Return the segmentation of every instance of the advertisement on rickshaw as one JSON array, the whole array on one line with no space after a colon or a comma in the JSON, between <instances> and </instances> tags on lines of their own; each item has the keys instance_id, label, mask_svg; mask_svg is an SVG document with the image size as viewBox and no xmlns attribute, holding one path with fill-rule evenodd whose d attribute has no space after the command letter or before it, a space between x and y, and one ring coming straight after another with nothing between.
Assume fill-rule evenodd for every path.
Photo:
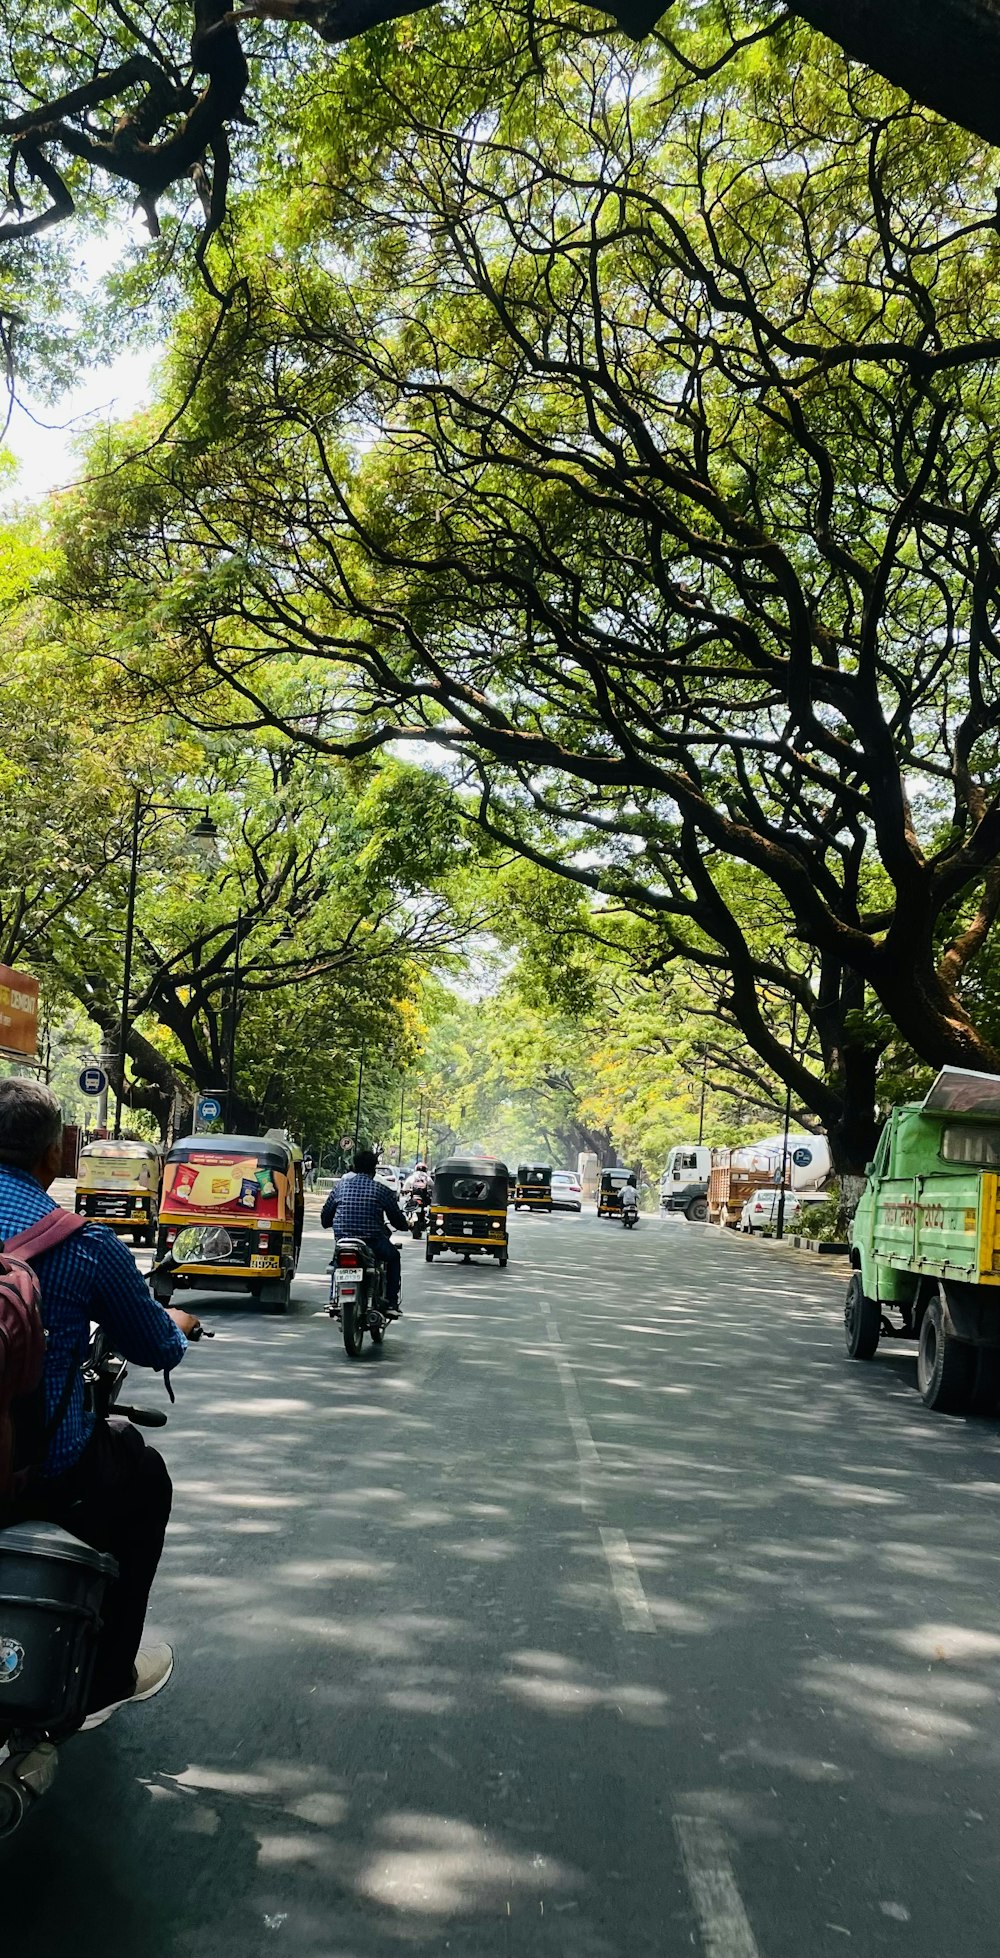
<instances>
[{"instance_id":1,"label":"advertisement on rickshaw","mask_svg":"<svg viewBox=\"0 0 1000 1958\"><path fill-rule=\"evenodd\" d=\"M186 1212L220 1219L251 1215L261 1222L291 1217L294 1212L294 1198L289 1171L259 1163L257 1157L233 1152L199 1150L184 1161L167 1161L161 1207L175 1216Z\"/></svg>"},{"instance_id":2,"label":"advertisement on rickshaw","mask_svg":"<svg viewBox=\"0 0 1000 1958\"><path fill-rule=\"evenodd\" d=\"M82 1151L78 1167L77 1183L80 1193L118 1190L139 1191L154 1195L158 1189L159 1166L157 1157L145 1151L127 1155L119 1149L114 1154L110 1148L106 1152Z\"/></svg>"}]
</instances>

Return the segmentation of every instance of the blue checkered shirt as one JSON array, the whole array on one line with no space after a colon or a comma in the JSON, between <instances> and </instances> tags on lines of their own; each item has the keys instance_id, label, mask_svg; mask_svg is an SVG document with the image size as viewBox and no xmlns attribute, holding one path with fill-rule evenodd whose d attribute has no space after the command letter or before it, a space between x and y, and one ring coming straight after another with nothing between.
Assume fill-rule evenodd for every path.
<instances>
[{"instance_id":1,"label":"blue checkered shirt","mask_svg":"<svg viewBox=\"0 0 1000 1958\"><path fill-rule=\"evenodd\" d=\"M70 1372L76 1377L66 1412L50 1444L44 1466L45 1477L60 1475L76 1462L88 1441L94 1420L86 1414L80 1368L87 1351L92 1319L105 1328L116 1350L134 1364L158 1370L173 1369L185 1353L187 1340L161 1306L154 1301L128 1250L108 1227L89 1222L81 1231L33 1263L42 1289L42 1316L48 1333L44 1379L47 1422L54 1418ZM0 1243L17 1234L58 1206L29 1173L0 1164Z\"/></svg>"},{"instance_id":2,"label":"blue checkered shirt","mask_svg":"<svg viewBox=\"0 0 1000 1958\"><path fill-rule=\"evenodd\" d=\"M396 1229L408 1231L407 1222L391 1191L385 1185L362 1173L352 1172L341 1179L327 1195L321 1215L321 1225L327 1229L333 1224L336 1237L352 1236L362 1238L384 1234L387 1229L386 1219Z\"/></svg>"}]
</instances>

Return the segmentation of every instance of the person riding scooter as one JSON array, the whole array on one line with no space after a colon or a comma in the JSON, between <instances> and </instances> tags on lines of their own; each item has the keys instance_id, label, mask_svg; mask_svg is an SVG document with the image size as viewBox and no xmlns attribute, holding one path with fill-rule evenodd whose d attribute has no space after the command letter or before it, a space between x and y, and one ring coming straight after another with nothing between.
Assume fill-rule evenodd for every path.
<instances>
[{"instance_id":1,"label":"person riding scooter","mask_svg":"<svg viewBox=\"0 0 1000 1958\"><path fill-rule=\"evenodd\" d=\"M361 1150L354 1156L353 1171L342 1178L326 1197L321 1214L321 1227L334 1229L335 1238L352 1237L364 1239L385 1263L387 1286L387 1309L392 1316L400 1317L401 1262L399 1249L393 1244L385 1220L394 1228L408 1233L409 1226L395 1198L386 1185L375 1180L377 1157L372 1150Z\"/></svg>"},{"instance_id":2,"label":"person riding scooter","mask_svg":"<svg viewBox=\"0 0 1000 1958\"><path fill-rule=\"evenodd\" d=\"M157 1304L125 1247L107 1226L89 1221L73 1236L36 1259L47 1339L43 1379L42 1434L36 1469L10 1512L10 1523L24 1518L53 1522L96 1549L112 1554L119 1572L107 1595L85 1726L101 1725L119 1706L152 1698L170 1679L174 1656L166 1643L141 1642L148 1597L161 1554L171 1506L171 1481L164 1461L133 1426L93 1417L87 1410L81 1366L88 1352L91 1320L102 1327L124 1358L166 1374L178 1364L200 1323L194 1315ZM49 1089L26 1077L0 1080L0 1240L13 1240L60 1209L46 1192L62 1168L61 1106Z\"/></svg>"},{"instance_id":3,"label":"person riding scooter","mask_svg":"<svg viewBox=\"0 0 1000 1958\"><path fill-rule=\"evenodd\" d=\"M630 1175L621 1192L621 1207L624 1228L633 1228L638 1218L638 1195L635 1175Z\"/></svg>"}]
</instances>

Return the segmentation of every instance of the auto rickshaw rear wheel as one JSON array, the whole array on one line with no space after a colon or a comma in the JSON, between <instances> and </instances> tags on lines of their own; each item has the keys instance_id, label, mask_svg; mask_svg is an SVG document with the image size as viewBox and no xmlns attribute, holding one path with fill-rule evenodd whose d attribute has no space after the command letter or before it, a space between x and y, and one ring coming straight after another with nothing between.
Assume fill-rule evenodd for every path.
<instances>
[{"instance_id":1,"label":"auto rickshaw rear wheel","mask_svg":"<svg viewBox=\"0 0 1000 1958\"><path fill-rule=\"evenodd\" d=\"M425 1262L429 1264L433 1262L434 1252L432 1246L428 1243L425 1250Z\"/></svg>"},{"instance_id":2,"label":"auto rickshaw rear wheel","mask_svg":"<svg viewBox=\"0 0 1000 1958\"><path fill-rule=\"evenodd\" d=\"M501 1269L506 1268L508 1261L508 1254L505 1250L498 1254L498 1265Z\"/></svg>"}]
</instances>

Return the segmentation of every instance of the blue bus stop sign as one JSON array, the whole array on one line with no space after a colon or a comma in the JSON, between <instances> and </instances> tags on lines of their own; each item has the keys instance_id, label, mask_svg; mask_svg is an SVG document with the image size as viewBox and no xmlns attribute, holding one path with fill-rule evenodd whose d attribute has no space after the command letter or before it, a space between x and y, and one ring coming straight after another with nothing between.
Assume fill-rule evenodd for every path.
<instances>
[{"instance_id":1,"label":"blue bus stop sign","mask_svg":"<svg viewBox=\"0 0 1000 1958\"><path fill-rule=\"evenodd\" d=\"M106 1073L98 1064L91 1064L82 1069L78 1078L79 1087L82 1093L89 1096L101 1096L108 1084L108 1078Z\"/></svg>"}]
</instances>

